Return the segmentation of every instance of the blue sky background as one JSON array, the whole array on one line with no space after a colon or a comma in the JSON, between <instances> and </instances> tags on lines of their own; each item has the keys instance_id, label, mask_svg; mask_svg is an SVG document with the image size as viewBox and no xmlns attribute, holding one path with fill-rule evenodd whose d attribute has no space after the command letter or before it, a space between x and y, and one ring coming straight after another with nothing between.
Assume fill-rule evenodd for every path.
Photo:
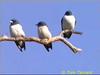
<instances>
[{"instance_id":1,"label":"blue sky background","mask_svg":"<svg viewBox=\"0 0 100 75\"><path fill-rule=\"evenodd\" d=\"M26 34L26 36L36 36L37 38L37 28L35 24L40 21L44 21L47 23L50 30L53 36L54 36L58 35L61 30L60 22L62 17L66 11L70 9L73 13L75 16L77 20L77 25L75 30L82 32L83 32L83 35L82 36L76 35L74 35L68 40L76 46L83 49L81 53L75 54L64 44L61 42L54 42L53 45L53 50L48 53L44 47L40 44L34 42L29 43L28 41L26 44L26 48L28 49L22 53L19 51L14 42L0 42L0 73L2 74L12 73L31 74L38 73L36 74L47 73L52 74L52 73L56 74L60 74L63 72L69 73L67 72L70 71L74 71L78 73L80 71L85 72L100 73L100 40L99 42L100 37L99 32L100 34L100 1L96 0L91 0L85 1L87 0L82 1L76 0L77 1L69 0L61 0L53 2L53 0L43 1L44 0L40 1L38 0L36 1L28 0L24 2L24 0L20 1L5 0L1 0L0 5L0 34L5 34L9 36L10 36L9 32L9 28L10 22L9 24L10 19L15 18L19 20L22 25L24 30Z\"/></svg>"}]
</instances>

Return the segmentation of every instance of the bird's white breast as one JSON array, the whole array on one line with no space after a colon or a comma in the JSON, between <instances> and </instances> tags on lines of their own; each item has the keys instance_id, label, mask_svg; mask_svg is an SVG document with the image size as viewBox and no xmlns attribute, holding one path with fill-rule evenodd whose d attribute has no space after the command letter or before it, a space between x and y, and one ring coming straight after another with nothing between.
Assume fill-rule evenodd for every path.
<instances>
[{"instance_id":1,"label":"bird's white breast","mask_svg":"<svg viewBox=\"0 0 100 75\"><path fill-rule=\"evenodd\" d=\"M47 26L42 26L38 28L38 32L39 38L43 39L47 38L48 39L52 37L52 36Z\"/></svg>"},{"instance_id":2,"label":"bird's white breast","mask_svg":"<svg viewBox=\"0 0 100 75\"><path fill-rule=\"evenodd\" d=\"M65 29L74 30L75 26L75 18L72 14L71 16L64 16L63 19L63 29Z\"/></svg>"},{"instance_id":3,"label":"bird's white breast","mask_svg":"<svg viewBox=\"0 0 100 75\"><path fill-rule=\"evenodd\" d=\"M17 25L12 25L10 28L10 32L12 37L23 36L25 36L25 34L23 30L21 25L19 24L15 24Z\"/></svg>"}]
</instances>

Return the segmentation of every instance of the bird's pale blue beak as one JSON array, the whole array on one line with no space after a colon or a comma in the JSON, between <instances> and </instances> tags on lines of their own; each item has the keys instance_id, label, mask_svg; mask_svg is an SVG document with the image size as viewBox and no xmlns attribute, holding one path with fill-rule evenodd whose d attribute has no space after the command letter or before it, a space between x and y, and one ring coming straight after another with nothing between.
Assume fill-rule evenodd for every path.
<instances>
[{"instance_id":1,"label":"bird's pale blue beak","mask_svg":"<svg viewBox=\"0 0 100 75\"><path fill-rule=\"evenodd\" d=\"M10 21L10 23L13 23L13 21Z\"/></svg>"}]
</instances>

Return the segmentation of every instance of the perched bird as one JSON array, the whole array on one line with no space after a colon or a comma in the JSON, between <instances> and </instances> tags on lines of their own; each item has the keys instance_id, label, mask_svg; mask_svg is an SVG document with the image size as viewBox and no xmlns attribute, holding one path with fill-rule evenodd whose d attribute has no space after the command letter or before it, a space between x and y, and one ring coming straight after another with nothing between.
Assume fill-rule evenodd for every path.
<instances>
[{"instance_id":1,"label":"perched bird","mask_svg":"<svg viewBox=\"0 0 100 75\"><path fill-rule=\"evenodd\" d=\"M42 21L41 21L37 24L36 24L38 28L38 35L40 39L48 39L52 37L51 32L50 32L46 23ZM49 48L53 49L52 48L52 43L48 43L50 44L44 45L44 46L49 53Z\"/></svg>"},{"instance_id":2,"label":"perched bird","mask_svg":"<svg viewBox=\"0 0 100 75\"><path fill-rule=\"evenodd\" d=\"M10 22L10 33L11 37L16 37L14 38L21 37L25 37L25 34L22 28L21 24L19 24L19 21L15 19L11 19ZM25 41L15 41L15 42L17 46L20 50L22 52L23 47L25 51L26 48L25 45Z\"/></svg>"},{"instance_id":3,"label":"perched bird","mask_svg":"<svg viewBox=\"0 0 100 75\"><path fill-rule=\"evenodd\" d=\"M69 32L66 32L63 34L64 38L68 38L69 39L71 37L72 33L73 32L76 25L76 21L74 15L72 15L72 13L69 9L68 12L67 10L61 20L61 25L63 32L65 30L69 30Z\"/></svg>"}]
</instances>

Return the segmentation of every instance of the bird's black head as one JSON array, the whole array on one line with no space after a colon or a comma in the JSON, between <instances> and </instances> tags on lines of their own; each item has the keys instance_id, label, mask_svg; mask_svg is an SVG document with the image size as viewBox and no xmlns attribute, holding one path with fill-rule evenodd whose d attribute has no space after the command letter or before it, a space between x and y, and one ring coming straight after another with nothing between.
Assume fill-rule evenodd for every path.
<instances>
[{"instance_id":1,"label":"bird's black head","mask_svg":"<svg viewBox=\"0 0 100 75\"><path fill-rule=\"evenodd\" d=\"M19 24L19 22L15 19L11 19L10 21L11 25Z\"/></svg>"},{"instance_id":2,"label":"bird's black head","mask_svg":"<svg viewBox=\"0 0 100 75\"><path fill-rule=\"evenodd\" d=\"M72 12L69 10L65 12L65 15L72 15Z\"/></svg>"},{"instance_id":3,"label":"bird's black head","mask_svg":"<svg viewBox=\"0 0 100 75\"><path fill-rule=\"evenodd\" d=\"M42 26L46 26L47 24L45 22L41 21L39 22L37 23L39 24L35 24L39 27Z\"/></svg>"}]
</instances>

